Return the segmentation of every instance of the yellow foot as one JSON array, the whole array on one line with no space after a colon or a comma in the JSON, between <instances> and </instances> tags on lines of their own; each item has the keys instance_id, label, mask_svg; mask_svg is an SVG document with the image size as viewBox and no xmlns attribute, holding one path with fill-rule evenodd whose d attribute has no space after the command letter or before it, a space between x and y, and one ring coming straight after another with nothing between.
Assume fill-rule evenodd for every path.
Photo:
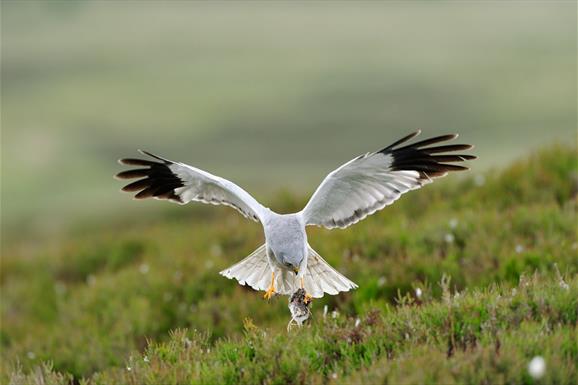
<instances>
[{"instance_id":1,"label":"yellow foot","mask_svg":"<svg viewBox=\"0 0 578 385\"><path fill-rule=\"evenodd\" d=\"M275 292L274 281L275 274L276 273L272 272L271 284L265 293L263 298L268 300L274 296Z\"/></svg>"},{"instance_id":2,"label":"yellow foot","mask_svg":"<svg viewBox=\"0 0 578 385\"><path fill-rule=\"evenodd\" d=\"M275 290L273 286L271 286L265 293L263 297L263 298L268 300L274 296L275 294Z\"/></svg>"}]
</instances>

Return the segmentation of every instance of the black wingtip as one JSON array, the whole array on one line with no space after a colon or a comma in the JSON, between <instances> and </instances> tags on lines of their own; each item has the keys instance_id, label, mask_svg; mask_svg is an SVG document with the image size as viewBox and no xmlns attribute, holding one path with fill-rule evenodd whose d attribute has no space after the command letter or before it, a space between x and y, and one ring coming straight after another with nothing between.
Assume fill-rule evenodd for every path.
<instances>
[{"instance_id":1,"label":"black wingtip","mask_svg":"<svg viewBox=\"0 0 578 385\"><path fill-rule=\"evenodd\" d=\"M408 141L421 134L422 130L421 129L417 129L417 130L409 134L386 147L379 151L378 152L384 153L394 148L399 145Z\"/></svg>"},{"instance_id":2,"label":"black wingtip","mask_svg":"<svg viewBox=\"0 0 578 385\"><path fill-rule=\"evenodd\" d=\"M156 158L154 155L149 152L145 150L139 149L136 150L143 155L146 155L151 157Z\"/></svg>"},{"instance_id":3,"label":"black wingtip","mask_svg":"<svg viewBox=\"0 0 578 385\"><path fill-rule=\"evenodd\" d=\"M402 146L398 145L417 135L409 135L385 149L384 153L393 155L393 161L390 167L394 170L411 170L419 172L421 179L427 180L445 175L449 172L456 171L466 171L470 168L454 163L461 162L477 159L477 156L466 154L455 154L456 151L469 150L474 146L467 144L456 144L436 145L438 144L454 140L460 136L456 133L436 136Z\"/></svg>"},{"instance_id":4,"label":"black wingtip","mask_svg":"<svg viewBox=\"0 0 578 385\"><path fill-rule=\"evenodd\" d=\"M137 166L153 166L159 163L157 162L156 162L148 160L135 158L124 158L119 160L120 165Z\"/></svg>"},{"instance_id":5,"label":"black wingtip","mask_svg":"<svg viewBox=\"0 0 578 385\"><path fill-rule=\"evenodd\" d=\"M184 186L184 182L169 168L174 162L155 155L147 151L139 149L140 154L153 158L154 160L141 159L137 158L124 158L119 160L119 164L131 166L141 166L117 173L113 178L123 180L132 179L136 179L122 188L122 192L136 193L133 198L138 200L149 198L166 199L180 203L184 203L180 197L175 192L176 189Z\"/></svg>"},{"instance_id":6,"label":"black wingtip","mask_svg":"<svg viewBox=\"0 0 578 385\"><path fill-rule=\"evenodd\" d=\"M145 150L139 149L137 151L144 155L146 155L162 162L167 164L171 164L175 162L173 162L167 159L157 155L153 154L152 153Z\"/></svg>"}]
</instances>

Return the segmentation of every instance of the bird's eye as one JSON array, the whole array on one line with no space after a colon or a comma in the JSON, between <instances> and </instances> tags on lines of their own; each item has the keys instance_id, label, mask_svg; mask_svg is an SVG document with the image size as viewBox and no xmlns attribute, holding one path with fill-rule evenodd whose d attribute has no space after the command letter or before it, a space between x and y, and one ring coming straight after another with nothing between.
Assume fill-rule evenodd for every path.
<instances>
[{"instance_id":1,"label":"bird's eye","mask_svg":"<svg viewBox=\"0 0 578 385\"><path fill-rule=\"evenodd\" d=\"M284 264L288 267L292 266L291 265L291 263L287 262Z\"/></svg>"}]
</instances>

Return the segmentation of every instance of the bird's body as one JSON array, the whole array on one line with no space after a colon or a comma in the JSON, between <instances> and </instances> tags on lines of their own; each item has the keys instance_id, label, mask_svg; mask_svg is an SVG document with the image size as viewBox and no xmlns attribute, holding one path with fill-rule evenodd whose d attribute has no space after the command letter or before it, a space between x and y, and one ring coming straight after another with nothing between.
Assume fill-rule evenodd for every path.
<instances>
[{"instance_id":1,"label":"bird's body","mask_svg":"<svg viewBox=\"0 0 578 385\"><path fill-rule=\"evenodd\" d=\"M278 268L295 272L304 271L307 261L307 237L305 229L305 225L300 215L296 213L292 214L278 214L272 211L263 224L268 257L272 268Z\"/></svg>"},{"instance_id":2,"label":"bird's body","mask_svg":"<svg viewBox=\"0 0 578 385\"><path fill-rule=\"evenodd\" d=\"M141 178L124 187L124 191L138 191L134 198L148 198L167 199L182 204L194 201L231 206L248 218L262 223L266 242L243 260L220 273L226 277L233 278L258 290L266 290L265 298L270 298L274 293L291 295L301 287L312 297L322 297L324 293L333 294L357 288L355 284L335 270L309 245L305 228L309 225L345 228L392 203L404 193L431 182L433 178L444 176L450 171L458 171L468 169L452 163L476 158L471 155L439 154L469 149L473 146L462 144L431 147L431 144L455 139L458 135L444 135L399 147L420 133L419 131L403 138L382 150L358 156L332 172L325 178L302 211L290 214L278 214L257 202L252 196L235 184L225 179L185 164L171 161L142 151L156 160L132 159L122 159L120 163L142 167L118 173L117 177L122 179Z\"/></svg>"},{"instance_id":3,"label":"bird's body","mask_svg":"<svg viewBox=\"0 0 578 385\"><path fill-rule=\"evenodd\" d=\"M257 290L265 290L268 298L274 293L290 295L300 288L304 288L311 297L321 297L325 292L336 294L341 291L345 291L358 287L332 268L308 245L305 223L301 212L289 214L278 214L268 208L263 221L265 243L242 261L221 272L224 277L237 279L240 283L249 285Z\"/></svg>"},{"instance_id":4,"label":"bird's body","mask_svg":"<svg viewBox=\"0 0 578 385\"><path fill-rule=\"evenodd\" d=\"M302 278L303 273L307 271L307 237L303 220L298 214L278 214L271 211L263 224L267 257L272 274L272 278L276 275L281 277L283 281L291 280L291 273L294 273L296 281ZM268 296L271 296L275 291L275 287L273 283Z\"/></svg>"}]
</instances>

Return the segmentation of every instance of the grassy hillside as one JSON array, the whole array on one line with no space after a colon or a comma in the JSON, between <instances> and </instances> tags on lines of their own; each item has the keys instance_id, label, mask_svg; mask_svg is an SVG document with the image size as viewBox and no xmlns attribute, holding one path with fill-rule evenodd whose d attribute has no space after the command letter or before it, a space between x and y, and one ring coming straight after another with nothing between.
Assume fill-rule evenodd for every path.
<instances>
[{"instance_id":1,"label":"grassy hillside","mask_svg":"<svg viewBox=\"0 0 578 385\"><path fill-rule=\"evenodd\" d=\"M540 383L573 383L577 375L578 266L576 218L578 182L576 149L558 146L546 149L497 172L489 172L482 177L449 178L404 196L398 203L345 231L308 230L311 245L334 266L361 286L357 291L314 301L311 326L288 333L285 328L289 318L286 296L267 302L257 293L216 274L264 242L260 226L245 221L231 209L199 206L169 211L162 217L135 216L135 222L80 226L66 236L52 239L15 241L5 247L0 278L2 293L1 309L2 383L26 384L43 378L46 383L86 382L103 384L118 383L400 383L535 383L525 368L532 357L540 354L546 361L546 373ZM305 199L279 194L272 209L288 212L302 207Z\"/></svg>"}]
</instances>

